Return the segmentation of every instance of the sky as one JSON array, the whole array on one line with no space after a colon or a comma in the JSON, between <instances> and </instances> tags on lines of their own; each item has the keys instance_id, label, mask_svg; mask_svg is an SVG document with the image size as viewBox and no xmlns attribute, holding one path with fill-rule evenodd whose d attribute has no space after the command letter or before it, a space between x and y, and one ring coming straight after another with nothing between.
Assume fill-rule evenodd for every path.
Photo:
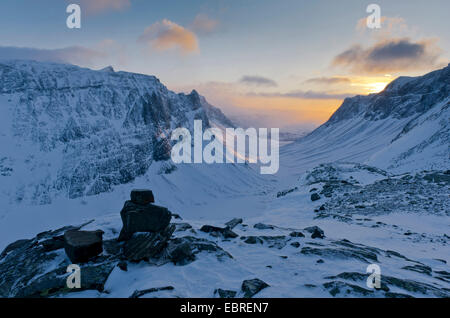
<instances>
[{"instance_id":1,"label":"sky","mask_svg":"<svg viewBox=\"0 0 450 318\"><path fill-rule=\"evenodd\" d=\"M448 36L450 4L449 0L398 0L394 1L330 0L169 0L165 1L143 0L1 0L0 5L0 59L18 58L69 63L96 69L110 65L119 70L155 75L169 88L177 92L189 92L194 88L212 104L221 108L224 113L244 126L310 129L326 121L340 105L345 97L378 92L398 76L416 76L446 66L450 59L450 40ZM68 29L66 22L69 15L65 10L69 4L78 4L81 9L81 28ZM380 28L368 28L367 19L372 13L365 11L370 4L377 4L380 9Z\"/></svg>"}]
</instances>

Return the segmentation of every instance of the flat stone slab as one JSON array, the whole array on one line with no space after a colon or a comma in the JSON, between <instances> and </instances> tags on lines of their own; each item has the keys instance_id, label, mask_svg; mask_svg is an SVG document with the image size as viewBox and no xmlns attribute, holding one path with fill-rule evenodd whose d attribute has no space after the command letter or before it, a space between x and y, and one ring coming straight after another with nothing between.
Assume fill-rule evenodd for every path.
<instances>
[{"instance_id":1,"label":"flat stone slab","mask_svg":"<svg viewBox=\"0 0 450 318\"><path fill-rule=\"evenodd\" d=\"M98 255L103 252L103 243L102 236L104 232L100 230L95 231L91 231L69 230L64 233L64 245L65 251L67 255L73 264L83 263L89 261L89 259Z\"/></svg>"}]
</instances>

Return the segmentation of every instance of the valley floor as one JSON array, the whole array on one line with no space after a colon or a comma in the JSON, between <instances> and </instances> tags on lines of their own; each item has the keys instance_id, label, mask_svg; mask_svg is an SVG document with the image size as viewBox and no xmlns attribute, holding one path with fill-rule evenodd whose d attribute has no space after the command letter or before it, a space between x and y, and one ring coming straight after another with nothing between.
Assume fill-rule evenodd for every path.
<instances>
[{"instance_id":1,"label":"valley floor","mask_svg":"<svg viewBox=\"0 0 450 318\"><path fill-rule=\"evenodd\" d=\"M330 164L317 167L304 174L287 189L280 189L279 183L271 180L247 196L236 194L225 199L211 198L202 204L170 206L171 210L183 218L171 220L178 225L174 236L196 246L195 261L182 265L160 260L128 264L127 272L115 265L101 292L94 290L57 294L64 297L130 297L136 290L157 289L142 297L218 297L217 289L236 293L236 297L244 296L241 286L244 280L258 279L270 285L257 293L255 297L450 297L449 198L450 175L446 172L433 172L392 176L381 170L358 164ZM121 196L116 194L116 199L106 204L111 211L97 210L97 214L87 211L85 216L96 219L82 229L101 229L105 232L104 240L114 240L122 227L119 213ZM235 238L224 237L220 232L205 233L199 230L205 224L221 227L232 218L243 218L232 230L239 236ZM43 272L31 280L35 281L56 268L66 266L68 261L63 250L58 250L52 260L45 263ZM367 288L366 282L369 275L366 271L369 264L378 264L381 270L381 290ZM89 210L100 204L92 198L87 198L84 206ZM311 234L323 232L325 237L312 238ZM77 223L73 215L72 224L81 223L81 218ZM314 193L319 199L311 201ZM4 262L6 258L0 261L0 270ZM207 245L211 248L199 248ZM67 210L75 210L75 206Z\"/></svg>"}]
</instances>

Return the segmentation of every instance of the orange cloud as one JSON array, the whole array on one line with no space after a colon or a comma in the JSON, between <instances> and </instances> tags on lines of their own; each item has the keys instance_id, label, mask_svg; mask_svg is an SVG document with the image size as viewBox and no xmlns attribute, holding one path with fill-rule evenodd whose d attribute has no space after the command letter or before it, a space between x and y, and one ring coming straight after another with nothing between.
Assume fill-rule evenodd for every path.
<instances>
[{"instance_id":1,"label":"orange cloud","mask_svg":"<svg viewBox=\"0 0 450 318\"><path fill-rule=\"evenodd\" d=\"M139 37L138 41L149 45L152 49L160 51L173 50L171 49L179 50L183 53L194 53L199 51L197 36L191 31L167 19L165 19L160 22L155 23L145 29L143 34Z\"/></svg>"},{"instance_id":2,"label":"orange cloud","mask_svg":"<svg viewBox=\"0 0 450 318\"><path fill-rule=\"evenodd\" d=\"M213 32L216 28L218 24L218 21L212 19L207 16L208 15L202 14L198 14L195 18L190 27L193 31L199 34L203 34L205 35Z\"/></svg>"},{"instance_id":3,"label":"orange cloud","mask_svg":"<svg viewBox=\"0 0 450 318\"><path fill-rule=\"evenodd\" d=\"M382 16L380 20L381 24L381 29L385 29L390 32L391 32L395 30L399 31L408 29L407 28L406 20L400 17L392 17ZM366 17L359 19L356 26L356 30L360 31L369 30L370 30L367 26L367 17ZM379 28L375 30L379 31Z\"/></svg>"}]
</instances>

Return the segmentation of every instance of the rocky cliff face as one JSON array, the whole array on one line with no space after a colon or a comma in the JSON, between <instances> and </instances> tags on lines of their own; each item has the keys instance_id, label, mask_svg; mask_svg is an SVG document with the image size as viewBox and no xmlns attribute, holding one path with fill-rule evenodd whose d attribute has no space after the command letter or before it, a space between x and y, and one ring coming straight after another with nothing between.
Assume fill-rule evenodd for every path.
<instances>
[{"instance_id":1,"label":"rocky cliff face","mask_svg":"<svg viewBox=\"0 0 450 318\"><path fill-rule=\"evenodd\" d=\"M209 125L210 118L225 125L231 124L221 111L211 106L195 91L189 94L177 94L167 89L156 77L124 72L116 72L111 68L95 71L70 65L24 61L0 62L0 115L1 119L0 138L4 150L0 156L0 169L3 191L11 200L17 202L28 201L39 204L50 203L54 195L61 194L73 198L110 191L114 185L127 183L144 174L153 162L170 159L170 136L172 129L181 126L192 129L194 119L202 119L204 125Z\"/></svg>"}]
</instances>

